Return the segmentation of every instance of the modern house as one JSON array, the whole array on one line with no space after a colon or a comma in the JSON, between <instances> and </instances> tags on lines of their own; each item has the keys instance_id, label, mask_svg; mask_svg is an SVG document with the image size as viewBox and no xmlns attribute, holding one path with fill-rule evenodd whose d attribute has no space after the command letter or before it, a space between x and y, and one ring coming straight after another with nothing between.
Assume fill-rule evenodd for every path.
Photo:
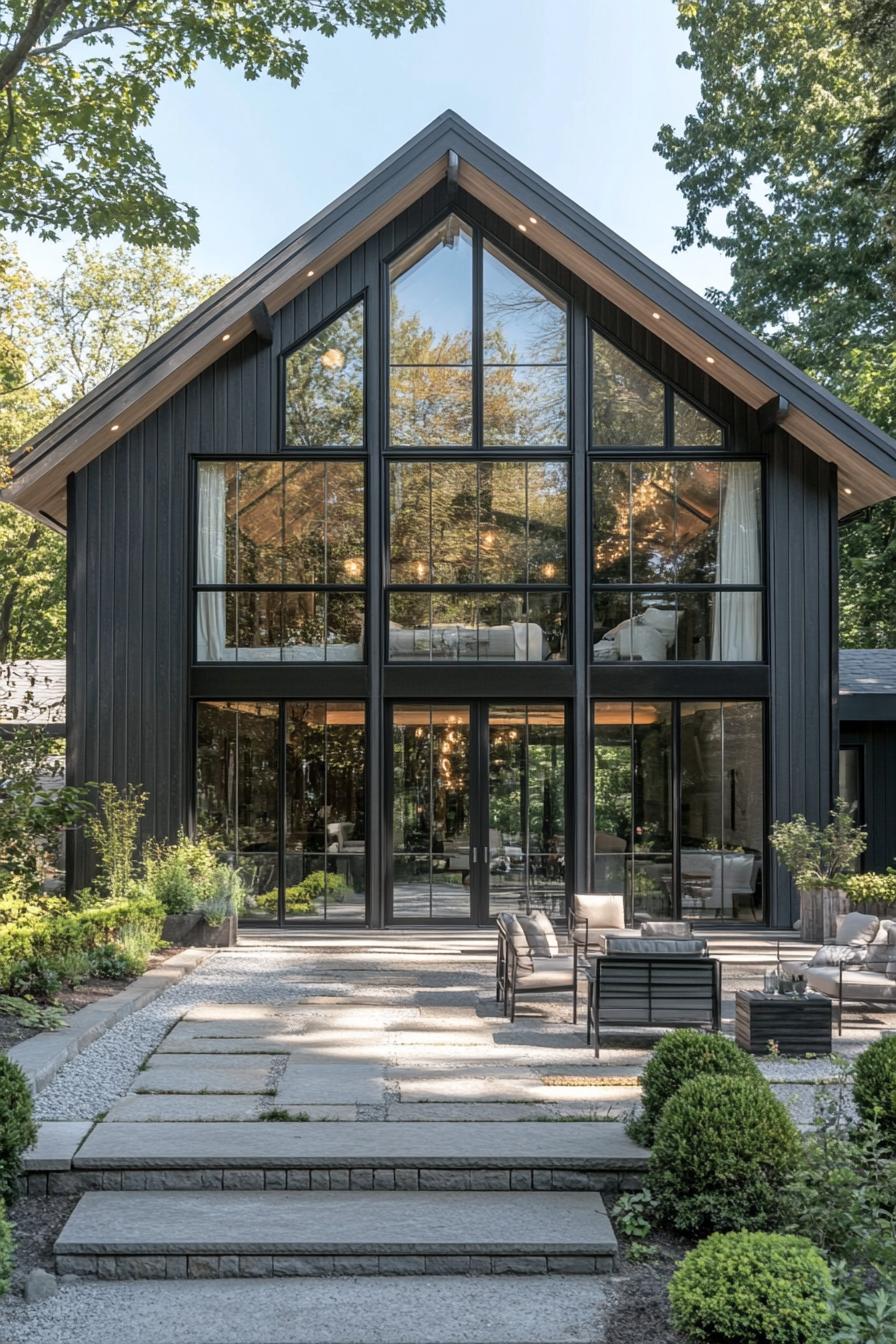
<instances>
[{"instance_id":1,"label":"modern house","mask_svg":"<svg viewBox=\"0 0 896 1344\"><path fill-rule=\"evenodd\" d=\"M858 818L868 829L868 846L863 862L866 869L880 871L896 864L896 649L862 649L840 651L840 710L839 793L854 804Z\"/></svg>"},{"instance_id":2,"label":"modern house","mask_svg":"<svg viewBox=\"0 0 896 1344\"><path fill-rule=\"evenodd\" d=\"M499 910L529 904L561 917L572 890L624 891L630 919L668 914L789 926L796 914L793 889L767 851L769 821L798 811L824 818L838 785L837 518L896 493L896 444L448 111L357 185L54 422L17 460L7 499L69 535L68 763L71 780L139 781L150 793L146 829L162 836L201 826L242 869L253 889L247 919L365 924L486 924ZM72 880L88 878L87 852L74 842Z\"/></svg>"}]
</instances>

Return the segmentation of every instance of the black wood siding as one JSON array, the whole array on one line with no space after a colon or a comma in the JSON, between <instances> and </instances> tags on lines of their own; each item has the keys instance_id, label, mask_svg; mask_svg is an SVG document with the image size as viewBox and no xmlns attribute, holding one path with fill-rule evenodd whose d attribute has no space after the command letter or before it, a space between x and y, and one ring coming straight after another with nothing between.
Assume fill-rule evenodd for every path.
<instances>
[{"instance_id":1,"label":"black wood siding","mask_svg":"<svg viewBox=\"0 0 896 1344\"><path fill-rule=\"evenodd\" d=\"M170 837L190 820L192 788L189 535L190 455L198 454L266 455L281 449L280 355L352 300L367 295L368 369L379 356L385 307L379 288L382 262L450 203L442 183L273 316L273 342L268 346L250 337L234 348L69 482L69 778L142 783L150 795L143 833ZM461 191L453 201L472 221L574 299L571 356L581 371L588 356L584 316L729 426L732 451L770 454L767 478L769 512L771 701L767 807L770 818L798 810L822 818L830 805L835 741L832 594L836 580L834 469L782 433L762 438L754 412L724 388L558 264L535 244ZM576 630L572 669L557 669L575 689L573 810L579 844L574 850L576 886L588 882L587 836L590 829L590 630L585 623L591 597L581 586L575 594ZM574 407L573 442L574 549L580 574L588 567L586 450L587 407ZM371 762L382 760L381 669L374 644L365 686L371 696L369 723ZM690 692L720 699L740 694L732 673L721 667L701 677ZM372 464L378 457L383 417L378 388L368 375L366 417ZM780 873L774 880L770 910L773 923L788 925L795 916L790 885ZM71 847L70 875L76 886L89 878L90 866L84 843L76 836ZM372 603L381 589L381 555L372 552L369 579ZM369 872L380 872L378 827L371 827ZM380 812L379 781L371 770L370 815ZM370 471L371 508L380 500L379 476ZM499 668L476 673L486 694ZM221 696L230 670L214 672ZM315 694L304 680L294 694Z\"/></svg>"},{"instance_id":2,"label":"black wood siding","mask_svg":"<svg viewBox=\"0 0 896 1344\"><path fill-rule=\"evenodd\" d=\"M841 731L841 745L862 747L861 803L863 820L868 832L868 845L863 861L865 871L883 871L889 866L896 866L896 722L889 720L844 721Z\"/></svg>"}]
</instances>

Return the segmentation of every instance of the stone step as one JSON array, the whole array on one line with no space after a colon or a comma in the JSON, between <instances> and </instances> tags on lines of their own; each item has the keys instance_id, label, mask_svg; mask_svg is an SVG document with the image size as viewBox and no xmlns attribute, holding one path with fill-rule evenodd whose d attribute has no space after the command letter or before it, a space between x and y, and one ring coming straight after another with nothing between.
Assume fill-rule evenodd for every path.
<instances>
[{"instance_id":1,"label":"stone step","mask_svg":"<svg viewBox=\"0 0 896 1344\"><path fill-rule=\"evenodd\" d=\"M96 1125L71 1158L71 1170L48 1170L45 1177L32 1159L28 1164L28 1186L30 1193L70 1194L93 1190L263 1190L268 1189L357 1190L613 1190L638 1186L649 1154L628 1138L621 1123L578 1121L522 1124L518 1121L417 1123L405 1126L385 1121L343 1124L284 1121L206 1122L103 1122Z\"/></svg>"},{"instance_id":2,"label":"stone step","mask_svg":"<svg viewBox=\"0 0 896 1344\"><path fill-rule=\"evenodd\" d=\"M617 1242L600 1196L593 1193L455 1193L349 1192L94 1192L83 1196L55 1243L57 1272L102 1279L158 1279L399 1274L601 1273L613 1270Z\"/></svg>"}]
</instances>

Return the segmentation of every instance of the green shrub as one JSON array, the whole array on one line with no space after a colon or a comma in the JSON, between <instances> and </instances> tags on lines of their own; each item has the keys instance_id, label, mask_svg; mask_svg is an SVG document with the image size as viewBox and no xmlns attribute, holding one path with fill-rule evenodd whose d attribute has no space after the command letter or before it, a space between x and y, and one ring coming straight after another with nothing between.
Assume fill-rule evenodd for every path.
<instances>
[{"instance_id":1,"label":"green shrub","mask_svg":"<svg viewBox=\"0 0 896 1344\"><path fill-rule=\"evenodd\" d=\"M0 1054L0 1202L11 1203L17 1194L17 1181L22 1153L35 1143L38 1133L34 1123L32 1097L23 1071L4 1055Z\"/></svg>"},{"instance_id":2,"label":"green shrub","mask_svg":"<svg viewBox=\"0 0 896 1344\"><path fill-rule=\"evenodd\" d=\"M882 1136L889 1147L896 1148L896 1037L882 1037L862 1052L855 1063L853 1088L855 1103L861 1117L866 1121L877 1120Z\"/></svg>"},{"instance_id":3,"label":"green shrub","mask_svg":"<svg viewBox=\"0 0 896 1344\"><path fill-rule=\"evenodd\" d=\"M37 956L31 956L13 964L5 978L5 987L12 997L28 998L44 1003L49 1003L62 988L62 980L53 963Z\"/></svg>"},{"instance_id":4,"label":"green shrub","mask_svg":"<svg viewBox=\"0 0 896 1344\"><path fill-rule=\"evenodd\" d=\"M160 903L168 914L184 914L202 908L212 894L214 875L219 864L211 842L205 838L194 839L179 831L176 842L170 843L154 840L148 841L143 850L144 884L145 893Z\"/></svg>"},{"instance_id":5,"label":"green shrub","mask_svg":"<svg viewBox=\"0 0 896 1344\"><path fill-rule=\"evenodd\" d=\"M11 1228L2 1202L0 1202L0 1298L9 1290L13 1260L13 1241Z\"/></svg>"},{"instance_id":6,"label":"green shrub","mask_svg":"<svg viewBox=\"0 0 896 1344\"><path fill-rule=\"evenodd\" d=\"M98 786L98 805L96 814L88 818L84 828L94 846L97 868L97 882L102 893L112 900L119 901L127 897L133 885L135 849L139 824L144 812L148 796L139 786L129 783L123 791L106 781Z\"/></svg>"},{"instance_id":7,"label":"green shrub","mask_svg":"<svg viewBox=\"0 0 896 1344\"><path fill-rule=\"evenodd\" d=\"M668 1034L658 1043L642 1073L642 1109L628 1124L628 1133L636 1142L649 1146L653 1143L658 1122L666 1103L684 1083L695 1077L708 1074L757 1078L761 1076L754 1060L728 1038L691 1029L679 1029Z\"/></svg>"},{"instance_id":8,"label":"green shrub","mask_svg":"<svg viewBox=\"0 0 896 1344\"><path fill-rule=\"evenodd\" d=\"M91 974L95 979L114 980L124 980L141 973L144 968L117 944L105 944L91 951Z\"/></svg>"},{"instance_id":9,"label":"green shrub","mask_svg":"<svg viewBox=\"0 0 896 1344\"><path fill-rule=\"evenodd\" d=\"M806 1238L769 1233L742 1231L711 1235L685 1256L669 1284L672 1325L692 1342L712 1344L826 1344L830 1337L830 1275L823 1257Z\"/></svg>"},{"instance_id":10,"label":"green shrub","mask_svg":"<svg viewBox=\"0 0 896 1344\"><path fill-rule=\"evenodd\" d=\"M737 1229L764 1229L776 1226L781 1217L781 1188L801 1160L801 1139L788 1113L763 1081L746 1078L705 1075L686 1082L666 1104L658 1124L649 1165L648 1183L662 1220L679 1231L694 1234Z\"/></svg>"},{"instance_id":11,"label":"green shrub","mask_svg":"<svg viewBox=\"0 0 896 1344\"><path fill-rule=\"evenodd\" d=\"M888 867L884 873L865 872L851 875L843 885L850 899L850 906L861 909L871 906L884 906L896 910L896 869Z\"/></svg>"},{"instance_id":12,"label":"green shrub","mask_svg":"<svg viewBox=\"0 0 896 1344\"><path fill-rule=\"evenodd\" d=\"M217 864L212 873L208 893L202 908L208 922L213 925L222 923L224 919L232 915L238 915L243 909L245 902L245 889L238 871L225 864Z\"/></svg>"}]
</instances>

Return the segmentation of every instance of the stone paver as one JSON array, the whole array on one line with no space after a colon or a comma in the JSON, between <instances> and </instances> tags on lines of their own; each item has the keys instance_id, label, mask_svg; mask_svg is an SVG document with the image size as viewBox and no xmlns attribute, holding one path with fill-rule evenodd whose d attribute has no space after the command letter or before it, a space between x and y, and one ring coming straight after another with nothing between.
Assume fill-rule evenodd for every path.
<instances>
[{"instance_id":1,"label":"stone paver","mask_svg":"<svg viewBox=\"0 0 896 1344\"><path fill-rule=\"evenodd\" d=\"M272 1104L272 1098L255 1095L201 1095L179 1094L173 1095L131 1094L112 1106L106 1117L106 1121L165 1122L247 1121L256 1119L260 1110Z\"/></svg>"},{"instance_id":2,"label":"stone paver","mask_svg":"<svg viewBox=\"0 0 896 1344\"><path fill-rule=\"evenodd\" d=\"M163 1044L224 1039L264 1039L273 1036L278 1038L282 1035L299 1036L303 1029L301 1024L282 1017L265 1015L261 1017L247 1019L236 1017L211 1021L199 1020L186 1016L171 1029Z\"/></svg>"},{"instance_id":3,"label":"stone paver","mask_svg":"<svg viewBox=\"0 0 896 1344\"><path fill-rule=\"evenodd\" d=\"M218 1059L213 1063L188 1069L176 1066L166 1067L160 1063L140 1073L132 1090L138 1093L212 1094L219 1093L264 1093L270 1089L271 1067L221 1067L222 1060ZM231 1057L227 1062L232 1063L236 1057Z\"/></svg>"},{"instance_id":4,"label":"stone paver","mask_svg":"<svg viewBox=\"0 0 896 1344\"><path fill-rule=\"evenodd\" d=\"M39 1124L36 1144L22 1155L22 1167L25 1172L31 1171L68 1170L74 1154L93 1126L92 1121L47 1121Z\"/></svg>"},{"instance_id":5,"label":"stone paver","mask_svg":"<svg viewBox=\"0 0 896 1344\"><path fill-rule=\"evenodd\" d=\"M252 1068L271 1070L273 1061L263 1055L256 1055L249 1052L245 1052L237 1056L226 1055L219 1059L210 1060L207 1055L200 1053L178 1054L172 1057L157 1052L150 1057L145 1066L147 1071L162 1070L170 1071L176 1069L183 1070L185 1074L196 1069L214 1069L220 1072L240 1071Z\"/></svg>"},{"instance_id":6,"label":"stone paver","mask_svg":"<svg viewBox=\"0 0 896 1344\"><path fill-rule=\"evenodd\" d=\"M363 1103L368 1104L384 1103L385 1098L385 1083L382 1066L364 1063L299 1059L293 1055L277 1085L276 1105L337 1104Z\"/></svg>"},{"instance_id":7,"label":"stone paver","mask_svg":"<svg viewBox=\"0 0 896 1344\"><path fill-rule=\"evenodd\" d=\"M621 1123L577 1123L526 1125L515 1122L482 1122L474 1127L447 1122L419 1123L410 1131L384 1121L347 1125L257 1122L253 1123L112 1123L105 1121L88 1136L73 1161L76 1168L112 1169L116 1168L359 1167L506 1168L512 1166L540 1168L606 1169L646 1162L647 1153L628 1138Z\"/></svg>"},{"instance_id":8,"label":"stone paver","mask_svg":"<svg viewBox=\"0 0 896 1344\"><path fill-rule=\"evenodd\" d=\"M262 1191L97 1193L84 1195L56 1243L57 1256L111 1255L152 1256L168 1254L437 1255L613 1255L616 1241L599 1195L591 1193L465 1193L461 1199L452 1193L339 1191L299 1192Z\"/></svg>"}]
</instances>

